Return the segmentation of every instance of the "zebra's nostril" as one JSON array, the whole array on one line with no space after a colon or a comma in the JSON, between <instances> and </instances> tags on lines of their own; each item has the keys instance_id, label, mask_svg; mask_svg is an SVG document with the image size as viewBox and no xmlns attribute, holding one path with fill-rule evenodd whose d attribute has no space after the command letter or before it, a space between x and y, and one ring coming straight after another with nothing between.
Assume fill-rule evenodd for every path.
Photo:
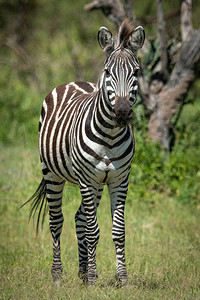
<instances>
[{"instance_id":1,"label":"zebra's nostril","mask_svg":"<svg viewBox=\"0 0 200 300\"><path fill-rule=\"evenodd\" d=\"M117 111L117 113L114 109L114 112L117 118L128 118L132 117L132 112L133 114L132 110L128 111L123 110L125 111Z\"/></svg>"}]
</instances>

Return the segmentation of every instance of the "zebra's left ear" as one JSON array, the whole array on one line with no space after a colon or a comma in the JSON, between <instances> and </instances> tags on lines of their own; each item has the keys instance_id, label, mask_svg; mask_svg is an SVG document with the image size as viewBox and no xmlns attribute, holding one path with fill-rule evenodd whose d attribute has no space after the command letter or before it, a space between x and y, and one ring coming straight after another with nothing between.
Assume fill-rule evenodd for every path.
<instances>
[{"instance_id":1,"label":"zebra's left ear","mask_svg":"<svg viewBox=\"0 0 200 300\"><path fill-rule=\"evenodd\" d=\"M131 51L136 51L140 49L143 45L145 40L145 32L142 26L138 26L134 31L131 36L129 41L130 47L133 50Z\"/></svg>"},{"instance_id":2,"label":"zebra's left ear","mask_svg":"<svg viewBox=\"0 0 200 300\"><path fill-rule=\"evenodd\" d=\"M114 48L114 42L112 37L112 33L105 27L101 27L98 32L98 41L101 48L105 51L107 56L109 56L113 50Z\"/></svg>"}]
</instances>

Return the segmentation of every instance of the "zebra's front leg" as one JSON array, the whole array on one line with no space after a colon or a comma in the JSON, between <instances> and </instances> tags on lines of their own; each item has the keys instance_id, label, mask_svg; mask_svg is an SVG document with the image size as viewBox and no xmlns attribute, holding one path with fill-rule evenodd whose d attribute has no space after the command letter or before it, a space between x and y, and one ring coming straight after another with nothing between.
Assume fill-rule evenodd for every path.
<instances>
[{"instance_id":1,"label":"zebra's front leg","mask_svg":"<svg viewBox=\"0 0 200 300\"><path fill-rule=\"evenodd\" d=\"M76 227L76 231L78 243L79 261L79 269L78 276L84 280L87 278L88 260L88 249L86 239L86 227L87 223L85 211L84 207L83 202L82 202L75 216ZM103 188L100 188L97 193L95 203L95 212L99 205L101 198L103 190Z\"/></svg>"},{"instance_id":2,"label":"zebra's front leg","mask_svg":"<svg viewBox=\"0 0 200 300\"><path fill-rule=\"evenodd\" d=\"M86 219L85 210L82 202L75 216L76 227L76 231L78 243L79 261L79 269L78 276L85 281L87 278L88 258L88 250L86 240ZM103 188L99 188L98 192L97 193L95 204L95 205L96 210L99 205L101 198L103 190Z\"/></svg>"},{"instance_id":3,"label":"zebra's front leg","mask_svg":"<svg viewBox=\"0 0 200 300\"><path fill-rule=\"evenodd\" d=\"M85 241L87 248L88 255L87 276L87 281L89 285L91 285L95 284L97 276L96 261L96 247L98 243L99 237L99 227L97 221L96 213L97 203L96 204L97 198L97 192L95 188L93 188L90 184L89 188L86 184L80 184L80 189L82 197L82 203L85 213L86 222L85 231Z\"/></svg>"},{"instance_id":4,"label":"zebra's front leg","mask_svg":"<svg viewBox=\"0 0 200 300\"><path fill-rule=\"evenodd\" d=\"M62 280L62 272L63 270L61 261L60 246L60 237L64 220L62 212L62 194L65 182L61 181L56 177L52 178L52 175L50 179L51 180L46 180L47 188L47 197L49 208L49 225L53 240L53 262L51 270L52 277L54 282L59 282L57 281Z\"/></svg>"},{"instance_id":5,"label":"zebra's front leg","mask_svg":"<svg viewBox=\"0 0 200 300\"><path fill-rule=\"evenodd\" d=\"M120 186L110 185L109 187L109 191L111 199L111 209L113 225L112 230L112 236L116 251L116 273L115 278L119 281L121 285L125 285L128 281L128 279L125 258L125 232L124 213L125 203L127 192L128 186L128 182L126 181L124 182Z\"/></svg>"}]
</instances>

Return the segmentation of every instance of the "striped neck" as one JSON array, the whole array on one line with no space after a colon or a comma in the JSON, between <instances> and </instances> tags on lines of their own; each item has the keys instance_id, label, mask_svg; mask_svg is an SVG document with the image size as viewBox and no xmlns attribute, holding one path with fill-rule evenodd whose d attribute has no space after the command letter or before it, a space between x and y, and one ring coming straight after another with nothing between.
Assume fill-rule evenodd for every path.
<instances>
[{"instance_id":1,"label":"striped neck","mask_svg":"<svg viewBox=\"0 0 200 300\"><path fill-rule=\"evenodd\" d=\"M88 133L90 137L94 136L99 138L99 143L104 145L107 147L112 147L113 144L117 142L118 139L123 135L127 133L128 127L121 128L121 127L116 126L116 124L113 118L113 113L111 104L109 104L109 101L106 95L105 91L102 86L100 89L95 92L94 99L91 103L91 106L88 115L86 125Z\"/></svg>"}]
</instances>

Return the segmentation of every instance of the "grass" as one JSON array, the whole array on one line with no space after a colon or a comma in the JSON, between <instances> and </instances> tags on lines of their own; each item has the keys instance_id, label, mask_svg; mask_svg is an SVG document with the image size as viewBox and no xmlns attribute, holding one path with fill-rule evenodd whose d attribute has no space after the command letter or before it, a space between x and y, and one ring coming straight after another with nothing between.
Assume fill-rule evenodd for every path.
<instances>
[{"instance_id":1,"label":"grass","mask_svg":"<svg viewBox=\"0 0 200 300\"><path fill-rule=\"evenodd\" d=\"M115 254L111 234L111 225L110 206L107 189L105 189L98 213L98 220L100 228L100 239L97 250L97 265L99 277L95 288L89 288L83 285L77 276L78 270L78 258L74 216L80 204L80 196L78 187L70 185L65 186L63 210L65 219L61 242L62 259L64 270L64 284L58 288L52 284L50 271L52 260L52 241L48 226L48 218L46 218L43 229L36 238L35 227L32 222L28 225L29 206L25 207L18 212L18 207L33 194L41 179L40 165L37 150L19 147L1 147L0 156L1 165L0 180L0 226L1 230L0 253L0 299L7 299L153 299L200 299L200 262L199 258L200 252L200 211L195 207L185 206L175 200L167 194L154 191L151 196L151 201L137 201L136 196L138 187L130 184L125 213L126 223L126 256L129 279L129 285L121 289L116 289L113 283L115 272Z\"/></svg>"}]
</instances>

